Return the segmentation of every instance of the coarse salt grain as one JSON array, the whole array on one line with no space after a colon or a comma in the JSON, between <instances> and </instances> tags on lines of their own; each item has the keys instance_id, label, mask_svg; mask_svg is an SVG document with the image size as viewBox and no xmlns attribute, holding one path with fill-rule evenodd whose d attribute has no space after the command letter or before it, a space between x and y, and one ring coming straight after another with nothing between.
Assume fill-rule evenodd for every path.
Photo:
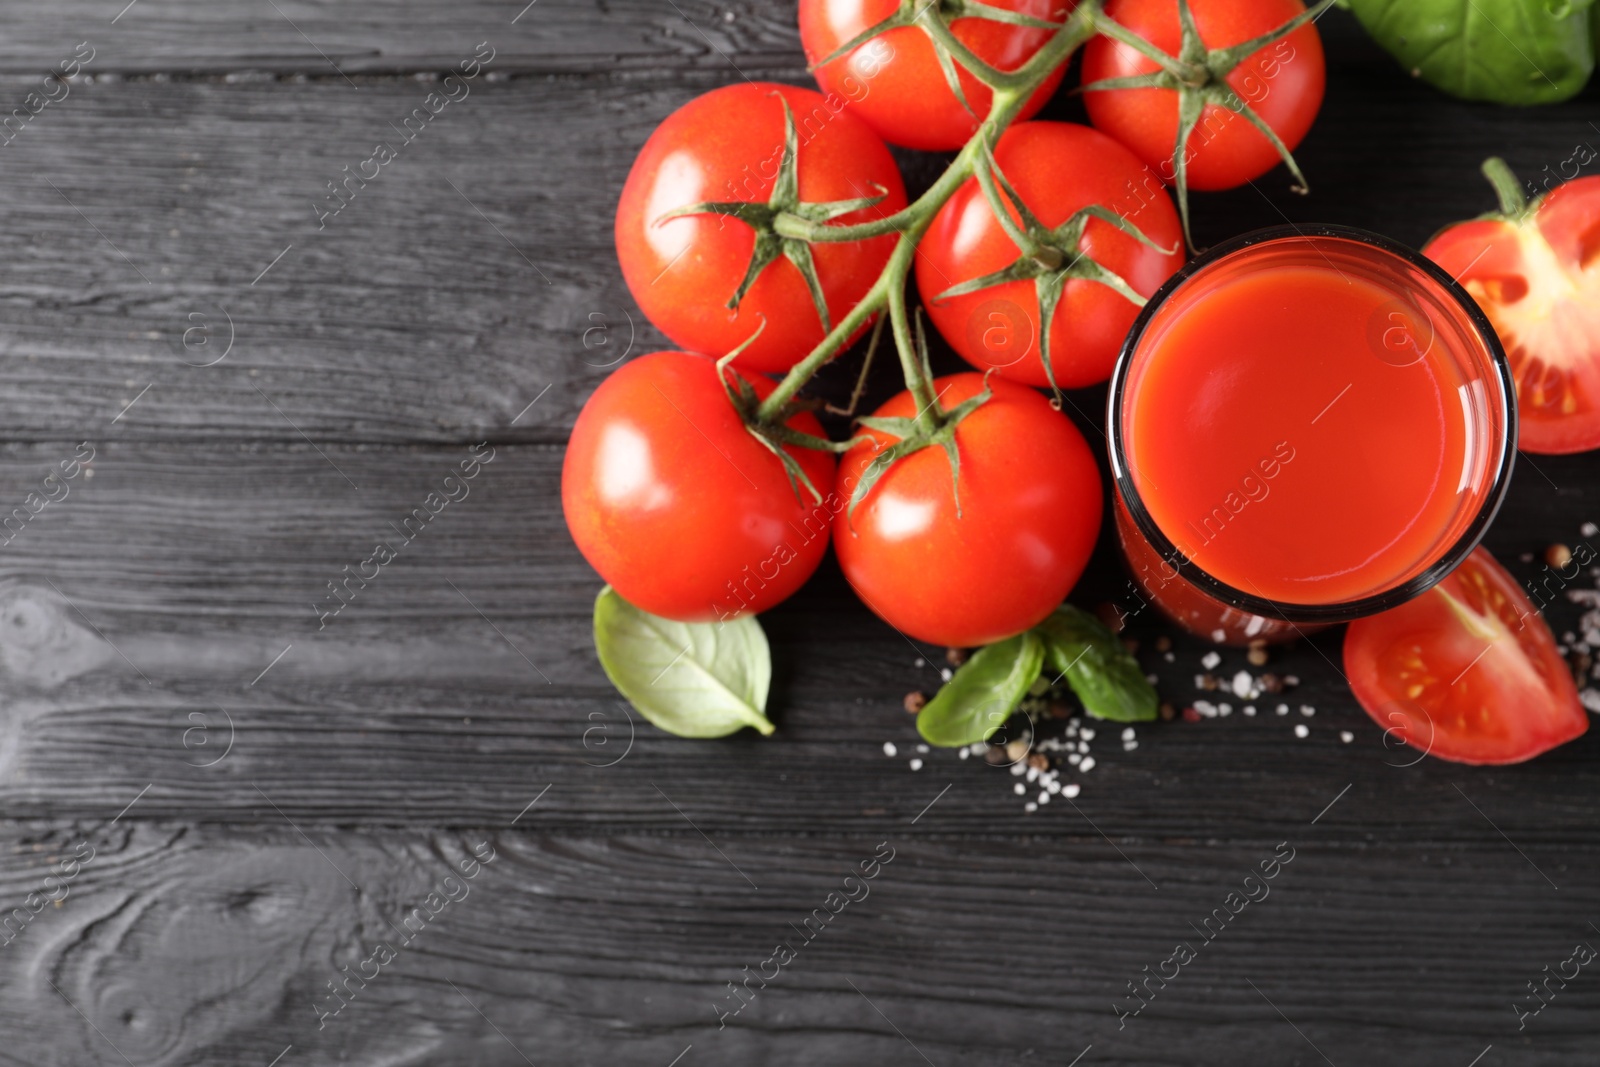
<instances>
[{"instance_id":1,"label":"coarse salt grain","mask_svg":"<svg viewBox=\"0 0 1600 1067\"><path fill-rule=\"evenodd\" d=\"M1079 765L1080 772L1089 772L1095 765L1095 760L1091 755L1082 759Z\"/></svg>"},{"instance_id":2,"label":"coarse salt grain","mask_svg":"<svg viewBox=\"0 0 1600 1067\"><path fill-rule=\"evenodd\" d=\"M1225 702L1218 705L1217 712L1220 717L1225 717L1231 715L1233 709L1231 705Z\"/></svg>"},{"instance_id":3,"label":"coarse salt grain","mask_svg":"<svg viewBox=\"0 0 1600 1067\"><path fill-rule=\"evenodd\" d=\"M1234 677L1232 683L1232 689L1235 695L1243 697L1249 696L1253 688L1253 680L1249 672L1241 670Z\"/></svg>"},{"instance_id":4,"label":"coarse salt grain","mask_svg":"<svg viewBox=\"0 0 1600 1067\"><path fill-rule=\"evenodd\" d=\"M1048 803L1050 796L1049 791L1041 791L1038 795L1036 803L1042 805Z\"/></svg>"},{"instance_id":5,"label":"coarse salt grain","mask_svg":"<svg viewBox=\"0 0 1600 1067\"><path fill-rule=\"evenodd\" d=\"M1051 795L1062 792L1062 784L1052 776L1046 785L1047 790Z\"/></svg>"},{"instance_id":6,"label":"coarse salt grain","mask_svg":"<svg viewBox=\"0 0 1600 1067\"><path fill-rule=\"evenodd\" d=\"M970 754L969 750L965 748L958 751L958 759L965 760L969 758Z\"/></svg>"},{"instance_id":7,"label":"coarse salt grain","mask_svg":"<svg viewBox=\"0 0 1600 1067\"><path fill-rule=\"evenodd\" d=\"M1037 811L1037 804L1033 802L1027 802L1024 807L1024 812L1031 813Z\"/></svg>"},{"instance_id":8,"label":"coarse salt grain","mask_svg":"<svg viewBox=\"0 0 1600 1067\"><path fill-rule=\"evenodd\" d=\"M923 658L919 658L915 660L915 667L920 669L926 666L926 662Z\"/></svg>"},{"instance_id":9,"label":"coarse salt grain","mask_svg":"<svg viewBox=\"0 0 1600 1067\"><path fill-rule=\"evenodd\" d=\"M1014 784L1014 793L1017 795L1025 795L1027 791L1026 787L1023 783L1019 782Z\"/></svg>"},{"instance_id":10,"label":"coarse salt grain","mask_svg":"<svg viewBox=\"0 0 1600 1067\"><path fill-rule=\"evenodd\" d=\"M1592 522L1584 522L1580 528L1580 533L1585 537L1592 537L1600 533L1600 527Z\"/></svg>"},{"instance_id":11,"label":"coarse salt grain","mask_svg":"<svg viewBox=\"0 0 1600 1067\"><path fill-rule=\"evenodd\" d=\"M1309 734L1309 727L1304 724L1297 724L1294 729L1294 733L1299 738L1306 738Z\"/></svg>"},{"instance_id":12,"label":"coarse salt grain","mask_svg":"<svg viewBox=\"0 0 1600 1067\"><path fill-rule=\"evenodd\" d=\"M941 668L940 673L941 679L945 682L949 682L953 676L953 671L949 668Z\"/></svg>"},{"instance_id":13,"label":"coarse salt grain","mask_svg":"<svg viewBox=\"0 0 1600 1067\"><path fill-rule=\"evenodd\" d=\"M1289 713L1289 707L1285 704L1279 704L1275 710L1276 714L1283 717Z\"/></svg>"},{"instance_id":14,"label":"coarse salt grain","mask_svg":"<svg viewBox=\"0 0 1600 1067\"><path fill-rule=\"evenodd\" d=\"M1600 690L1587 687L1580 692L1580 700L1584 707L1593 713L1600 714Z\"/></svg>"},{"instance_id":15,"label":"coarse salt grain","mask_svg":"<svg viewBox=\"0 0 1600 1067\"><path fill-rule=\"evenodd\" d=\"M909 762L910 770L914 772L919 771L923 765L923 761L918 758L912 758Z\"/></svg>"},{"instance_id":16,"label":"coarse salt grain","mask_svg":"<svg viewBox=\"0 0 1600 1067\"><path fill-rule=\"evenodd\" d=\"M1080 786L1075 783L1070 783L1062 787L1062 795L1067 798L1070 799L1077 797L1080 792Z\"/></svg>"},{"instance_id":17,"label":"coarse salt grain","mask_svg":"<svg viewBox=\"0 0 1600 1067\"><path fill-rule=\"evenodd\" d=\"M1080 736L1085 742L1093 739L1095 735L1094 729L1086 728L1082 728L1080 731Z\"/></svg>"},{"instance_id":18,"label":"coarse salt grain","mask_svg":"<svg viewBox=\"0 0 1600 1067\"><path fill-rule=\"evenodd\" d=\"M916 747L916 751L920 754L927 754L930 750L928 744L918 744Z\"/></svg>"},{"instance_id":19,"label":"coarse salt grain","mask_svg":"<svg viewBox=\"0 0 1600 1067\"><path fill-rule=\"evenodd\" d=\"M1312 717L1315 713L1314 707L1307 705L1301 705L1299 710L1302 716L1307 717Z\"/></svg>"},{"instance_id":20,"label":"coarse salt grain","mask_svg":"<svg viewBox=\"0 0 1600 1067\"><path fill-rule=\"evenodd\" d=\"M1020 777L1026 773L1027 767L1022 762L1017 762L1010 765L1010 773L1016 777Z\"/></svg>"},{"instance_id":21,"label":"coarse salt grain","mask_svg":"<svg viewBox=\"0 0 1600 1067\"><path fill-rule=\"evenodd\" d=\"M1070 752L1067 757L1068 763L1075 765L1079 763L1083 758L1081 754L1077 752Z\"/></svg>"},{"instance_id":22,"label":"coarse salt grain","mask_svg":"<svg viewBox=\"0 0 1600 1067\"><path fill-rule=\"evenodd\" d=\"M1176 657L1175 653L1169 651L1163 654L1163 661L1169 664L1175 662Z\"/></svg>"},{"instance_id":23,"label":"coarse salt grain","mask_svg":"<svg viewBox=\"0 0 1600 1067\"><path fill-rule=\"evenodd\" d=\"M1252 705L1246 705L1242 710L1244 715L1248 717L1252 717L1256 715L1256 708Z\"/></svg>"},{"instance_id":24,"label":"coarse salt grain","mask_svg":"<svg viewBox=\"0 0 1600 1067\"><path fill-rule=\"evenodd\" d=\"M1354 734L1350 731L1341 731L1339 735L1342 742L1347 744L1353 742L1354 738Z\"/></svg>"},{"instance_id":25,"label":"coarse salt grain","mask_svg":"<svg viewBox=\"0 0 1600 1067\"><path fill-rule=\"evenodd\" d=\"M1201 664L1207 671L1215 669L1221 662L1221 657L1216 651L1209 651L1201 658Z\"/></svg>"},{"instance_id":26,"label":"coarse salt grain","mask_svg":"<svg viewBox=\"0 0 1600 1067\"><path fill-rule=\"evenodd\" d=\"M1121 735L1122 740L1127 741L1135 739L1136 735L1136 732L1134 728L1130 726L1123 729Z\"/></svg>"},{"instance_id":27,"label":"coarse salt grain","mask_svg":"<svg viewBox=\"0 0 1600 1067\"><path fill-rule=\"evenodd\" d=\"M1138 748L1138 741L1128 741L1123 743L1123 751L1132 751Z\"/></svg>"},{"instance_id":28,"label":"coarse salt grain","mask_svg":"<svg viewBox=\"0 0 1600 1067\"><path fill-rule=\"evenodd\" d=\"M885 742L882 747L884 755L890 757L894 757L897 753L897 749L893 742Z\"/></svg>"},{"instance_id":29,"label":"coarse salt grain","mask_svg":"<svg viewBox=\"0 0 1600 1067\"><path fill-rule=\"evenodd\" d=\"M1221 629L1216 629L1212 631L1210 636L1215 643L1223 643L1226 639L1226 632Z\"/></svg>"}]
</instances>

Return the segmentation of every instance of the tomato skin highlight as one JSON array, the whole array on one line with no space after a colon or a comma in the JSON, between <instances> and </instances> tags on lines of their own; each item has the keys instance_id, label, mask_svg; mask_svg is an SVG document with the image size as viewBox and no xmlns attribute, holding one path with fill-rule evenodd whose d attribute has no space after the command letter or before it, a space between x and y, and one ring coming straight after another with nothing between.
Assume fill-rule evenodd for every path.
<instances>
[{"instance_id":1,"label":"tomato skin highlight","mask_svg":"<svg viewBox=\"0 0 1600 1067\"><path fill-rule=\"evenodd\" d=\"M841 567L854 590L875 613L910 638L951 647L974 647L999 641L1039 623L1066 597L1082 572L1097 539L1103 504L1100 474L1091 451L1076 427L1035 391L1008 381L990 378L993 398L966 417L954 431L960 455L960 515L952 492L951 469L944 449L934 445L898 460L883 475L852 514L842 507L833 520L834 545ZM863 427L860 432L871 439L847 451L839 466L838 497L846 502L867 465L894 437ZM983 375L963 373L935 380L942 408L949 409L983 390ZM904 391L879 408L877 416L910 417L917 413L914 397Z\"/></svg>"},{"instance_id":2,"label":"tomato skin highlight","mask_svg":"<svg viewBox=\"0 0 1600 1067\"><path fill-rule=\"evenodd\" d=\"M1324 53L1314 23L1309 23L1246 58L1227 77L1228 84L1280 138L1292 153L1311 127L1324 95L1326 76ZM1179 96L1169 89L1141 88L1090 91L1083 95L1092 124L1124 144L1166 182L1173 182ZM1215 191L1237 187L1272 170L1281 160L1274 146L1245 118L1207 104L1187 143L1187 178L1190 189ZM1208 49L1226 48L1266 34L1306 10L1300 0L1189 0L1200 36ZM1104 13L1171 56L1178 53L1182 33L1174 0L1108 0ZM1096 36L1083 47L1082 83L1148 73L1160 69L1153 61L1109 37Z\"/></svg>"},{"instance_id":3,"label":"tomato skin highlight","mask_svg":"<svg viewBox=\"0 0 1600 1067\"><path fill-rule=\"evenodd\" d=\"M958 150L976 132L992 101L992 90L957 64L958 78L971 112L952 93L939 66L930 37L922 28L914 26L890 29L813 72L824 91L849 101L849 109L891 143L924 151ZM899 10L898 0L800 0L799 30L808 64L815 65L849 41ZM953 34L977 56L998 70L1011 71L1023 65L1049 38L1052 31L969 17L956 19L949 25ZM990 0L993 6L1054 22L1064 22L1076 4L1059 0ZM1024 104L1018 119L1030 118L1050 99L1066 70L1063 62Z\"/></svg>"},{"instance_id":4,"label":"tomato skin highlight","mask_svg":"<svg viewBox=\"0 0 1600 1067\"><path fill-rule=\"evenodd\" d=\"M767 610L795 592L813 573L825 553L832 510L791 487L781 461L748 432L717 379L715 361L700 355L668 350L638 357L613 372L589 399L577 419L567 447L562 476L562 503L569 530L583 556L624 599L647 612L681 621L704 622ZM826 502L834 487L835 460L830 453L786 445ZM813 415L802 411L788 421L790 428L821 437L823 430ZM749 380L759 396L767 396L775 385L756 375Z\"/></svg>"},{"instance_id":5,"label":"tomato skin highlight","mask_svg":"<svg viewBox=\"0 0 1600 1067\"><path fill-rule=\"evenodd\" d=\"M847 225L886 217L907 205L902 178L881 139L836 98L831 103L815 91L769 83L743 83L720 88L693 99L665 119L649 137L631 168L618 205L614 231L618 256L630 293L649 319L680 347L721 357L762 329L762 333L738 359L740 370L774 373L789 369L822 340L825 334L803 274L782 255L765 267L734 312L726 306L745 276L755 245L756 231L744 221L711 213L662 219L671 210L706 202L767 202L773 191L784 144L783 97L792 109L796 129L799 197L805 202L829 202L887 193L878 204L841 216L830 224ZM841 320L873 286L895 245L893 234L865 241L817 243L810 248L832 323Z\"/></svg>"},{"instance_id":6,"label":"tomato skin highlight","mask_svg":"<svg viewBox=\"0 0 1600 1067\"><path fill-rule=\"evenodd\" d=\"M1162 249L1148 247L1105 221L1090 219L1077 249L1066 250L1068 260L1080 252L1121 277L1146 299L1184 262L1183 237L1176 210L1163 187L1142 188L1143 164L1123 146L1091 127L1060 122L1031 122L1011 126L995 147L995 161L1040 223L1053 229L1083 207L1099 204L1123 215ZM976 179L968 179L939 211L917 250L916 279L927 312L942 336L970 365L1027 385L1042 387L1050 384L1041 359L1039 303L1033 280L1017 280L937 301L938 294L954 285L1001 270L1022 255L996 218ZM1049 347L1056 384L1066 389L1090 385L1108 379L1124 339L1140 308L1104 283L1083 279L1067 281L1053 319Z\"/></svg>"},{"instance_id":7,"label":"tomato skin highlight","mask_svg":"<svg viewBox=\"0 0 1600 1067\"><path fill-rule=\"evenodd\" d=\"M1439 585L1398 608L1350 624L1342 647L1345 670L1356 699L1379 726L1427 753L1453 762L1488 765L1519 763L1583 735L1590 723L1570 672L1545 621L1512 576L1481 546Z\"/></svg>"},{"instance_id":8,"label":"tomato skin highlight","mask_svg":"<svg viewBox=\"0 0 1600 1067\"><path fill-rule=\"evenodd\" d=\"M1504 346L1517 387L1520 448L1548 455L1581 452L1600 447L1600 177L1591 176L1564 183L1531 208L1522 219L1485 218L1452 225L1434 237L1422 251L1458 280L1491 321Z\"/></svg>"}]
</instances>

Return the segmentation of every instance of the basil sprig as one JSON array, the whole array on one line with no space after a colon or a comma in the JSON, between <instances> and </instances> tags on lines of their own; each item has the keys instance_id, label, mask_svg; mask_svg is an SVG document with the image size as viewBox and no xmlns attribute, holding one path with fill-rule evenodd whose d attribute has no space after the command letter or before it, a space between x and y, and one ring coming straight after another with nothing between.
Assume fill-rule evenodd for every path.
<instances>
[{"instance_id":1,"label":"basil sprig","mask_svg":"<svg viewBox=\"0 0 1600 1067\"><path fill-rule=\"evenodd\" d=\"M646 719L667 732L690 738L722 737L750 725L766 736L776 729L764 712L772 672L769 646L760 625L750 615L720 623L682 623L656 616L635 607L606 585L597 597L594 612L594 640L601 665L613 685Z\"/></svg>"},{"instance_id":2,"label":"basil sprig","mask_svg":"<svg viewBox=\"0 0 1600 1067\"><path fill-rule=\"evenodd\" d=\"M1052 684L1065 680L1092 717L1122 722L1150 721L1158 716L1158 696L1135 658L1105 626L1092 616L1071 605L1063 605L1035 628L978 650L918 714L918 731L930 744L946 747L959 747L988 739L1014 712L1044 670Z\"/></svg>"}]
</instances>

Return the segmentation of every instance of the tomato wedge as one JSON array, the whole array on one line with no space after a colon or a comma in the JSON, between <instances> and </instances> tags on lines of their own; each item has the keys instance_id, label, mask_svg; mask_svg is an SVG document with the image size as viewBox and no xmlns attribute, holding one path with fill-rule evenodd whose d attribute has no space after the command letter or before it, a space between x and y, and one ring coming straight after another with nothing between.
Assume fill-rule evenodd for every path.
<instances>
[{"instance_id":1,"label":"tomato wedge","mask_svg":"<svg viewBox=\"0 0 1600 1067\"><path fill-rule=\"evenodd\" d=\"M1515 580L1481 547L1436 587L1400 607L1351 623L1343 645L1344 666L1354 695L1374 721L1404 741L1442 759L1469 764L1510 764L1524 761L1584 734L1589 718L1549 628Z\"/></svg>"},{"instance_id":2,"label":"tomato wedge","mask_svg":"<svg viewBox=\"0 0 1600 1067\"><path fill-rule=\"evenodd\" d=\"M1516 180L1502 160L1490 159L1483 167L1500 196L1501 212L1446 228L1422 250L1458 280L1486 313L1504 345L1515 378L1519 416L1519 446L1526 451L1552 454L1581 452L1600 447L1600 177L1592 176L1567 182L1546 195L1527 203Z\"/></svg>"}]
</instances>

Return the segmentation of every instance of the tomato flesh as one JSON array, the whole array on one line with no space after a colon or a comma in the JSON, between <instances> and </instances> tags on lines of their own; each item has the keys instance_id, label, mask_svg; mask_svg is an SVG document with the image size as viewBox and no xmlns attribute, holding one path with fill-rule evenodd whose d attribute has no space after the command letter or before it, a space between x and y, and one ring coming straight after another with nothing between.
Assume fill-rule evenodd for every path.
<instances>
[{"instance_id":1,"label":"tomato flesh","mask_svg":"<svg viewBox=\"0 0 1600 1067\"><path fill-rule=\"evenodd\" d=\"M1342 653L1350 686L1361 705L1379 725L1407 743L1443 759L1470 764L1506 764L1524 761L1584 734L1589 724L1573 679L1548 626L1515 580L1481 547L1436 587L1398 608L1350 624Z\"/></svg>"},{"instance_id":2,"label":"tomato flesh","mask_svg":"<svg viewBox=\"0 0 1600 1067\"><path fill-rule=\"evenodd\" d=\"M626 284L645 315L680 347L721 357L760 331L760 335L738 358L739 369L774 373L790 368L824 338L823 325L802 272L784 255L767 264L734 311L727 306L745 277L756 243L756 230L738 219L712 213L663 218L668 212L698 203L769 202L785 146L783 100L787 100L795 123L798 194L804 203L837 202L885 194L879 203L832 219L831 225L848 225L888 216L907 204L902 179L884 143L839 100L830 101L814 91L768 83L744 83L722 87L690 101L663 121L643 146L626 180L615 218L615 243ZM893 234L862 241L812 244L811 257L833 324L846 315L875 283L895 244Z\"/></svg>"},{"instance_id":3,"label":"tomato flesh","mask_svg":"<svg viewBox=\"0 0 1600 1067\"><path fill-rule=\"evenodd\" d=\"M1042 226L1056 228L1082 208L1098 204L1120 214L1160 248L1153 248L1099 219L1089 220L1076 247L1057 250L1068 265L1082 255L1119 276L1146 299L1183 263L1183 237L1175 208L1163 188L1134 192L1143 165L1128 150L1095 129L1070 123L1032 122L1011 126L995 147L995 161ZM1015 381L1041 387L1049 384L1041 355L1041 317L1035 281L1018 279L942 300L937 297L952 286L1002 270L1023 255L1000 224L976 180L970 178L940 210L918 248L916 274L919 291L937 329L967 362ZM1076 278L1066 282L1053 316L1048 345L1056 384L1065 389L1105 381L1140 307L1100 281Z\"/></svg>"},{"instance_id":4,"label":"tomato flesh","mask_svg":"<svg viewBox=\"0 0 1600 1067\"><path fill-rule=\"evenodd\" d=\"M919 450L892 463L852 514L842 506L834 521L834 545L843 571L856 592L875 613L911 638L951 647L975 647L1001 640L1037 624L1064 600L1084 568L1099 532L1102 504L1101 476L1090 449L1075 426L1033 389L991 377L992 398L959 423L954 434L960 455L959 504L952 490L952 473L945 451L937 445ZM879 449L894 442L893 436L863 428L864 440L841 460L837 494L845 502ZM965 373L935 380L935 390L947 410L982 391L983 375ZM874 413L881 417L913 417L918 407L908 391L895 397Z\"/></svg>"},{"instance_id":5,"label":"tomato flesh","mask_svg":"<svg viewBox=\"0 0 1600 1067\"><path fill-rule=\"evenodd\" d=\"M1423 251L1461 283L1488 316L1506 351L1517 387L1520 447L1533 453L1575 453L1600 447L1600 177L1586 177L1561 185L1529 214L1518 220L1482 219L1451 226L1432 240Z\"/></svg>"},{"instance_id":6,"label":"tomato flesh","mask_svg":"<svg viewBox=\"0 0 1600 1067\"><path fill-rule=\"evenodd\" d=\"M683 352L660 352L636 358L611 374L584 406L571 433L562 473L562 503L569 529L583 556L624 599L650 613L681 621L704 622L767 610L796 591L813 573L826 550L832 511L801 489L797 495L779 459L749 433L718 380L713 359ZM833 490L835 463L831 453L785 445L826 502ZM822 437L822 427L810 413L800 412L787 424L798 431ZM758 376L750 380L759 397L771 393L774 384Z\"/></svg>"},{"instance_id":7,"label":"tomato flesh","mask_svg":"<svg viewBox=\"0 0 1600 1067\"><path fill-rule=\"evenodd\" d=\"M1317 29L1309 23L1246 58L1226 78L1229 85L1292 151L1307 133L1319 110L1325 87L1325 61ZM1274 146L1244 117L1207 103L1186 144L1187 183L1192 190L1221 190L1235 187L1270 171L1281 160ZM1175 176L1174 153L1178 127L1178 93L1167 88L1094 90L1084 95L1092 124L1123 143L1170 184ZM1300 0L1189 0L1200 38L1209 49L1230 47L1268 33L1306 10ZM1182 31L1175 0L1109 0L1104 13L1171 56L1178 54ZM1150 73L1159 69L1155 62L1109 37L1097 36L1084 45L1082 83Z\"/></svg>"},{"instance_id":8,"label":"tomato flesh","mask_svg":"<svg viewBox=\"0 0 1600 1067\"><path fill-rule=\"evenodd\" d=\"M962 105L948 85L927 32L915 25L887 30L835 60L816 68L814 74L824 91L848 102L849 112L863 119L891 143L926 151L958 150L973 134L992 103L992 91L958 64L957 77L970 110ZM813 65L900 9L899 0L800 0L799 27L807 61ZM979 58L999 70L1010 71L1022 66L1050 38L1052 31L972 17L951 20L951 33ZM989 0L992 6L1051 22L1064 22L1075 4L1062 0ZM1066 69L1063 62L1023 105L1019 117L1025 119L1038 111L1054 92Z\"/></svg>"}]
</instances>

